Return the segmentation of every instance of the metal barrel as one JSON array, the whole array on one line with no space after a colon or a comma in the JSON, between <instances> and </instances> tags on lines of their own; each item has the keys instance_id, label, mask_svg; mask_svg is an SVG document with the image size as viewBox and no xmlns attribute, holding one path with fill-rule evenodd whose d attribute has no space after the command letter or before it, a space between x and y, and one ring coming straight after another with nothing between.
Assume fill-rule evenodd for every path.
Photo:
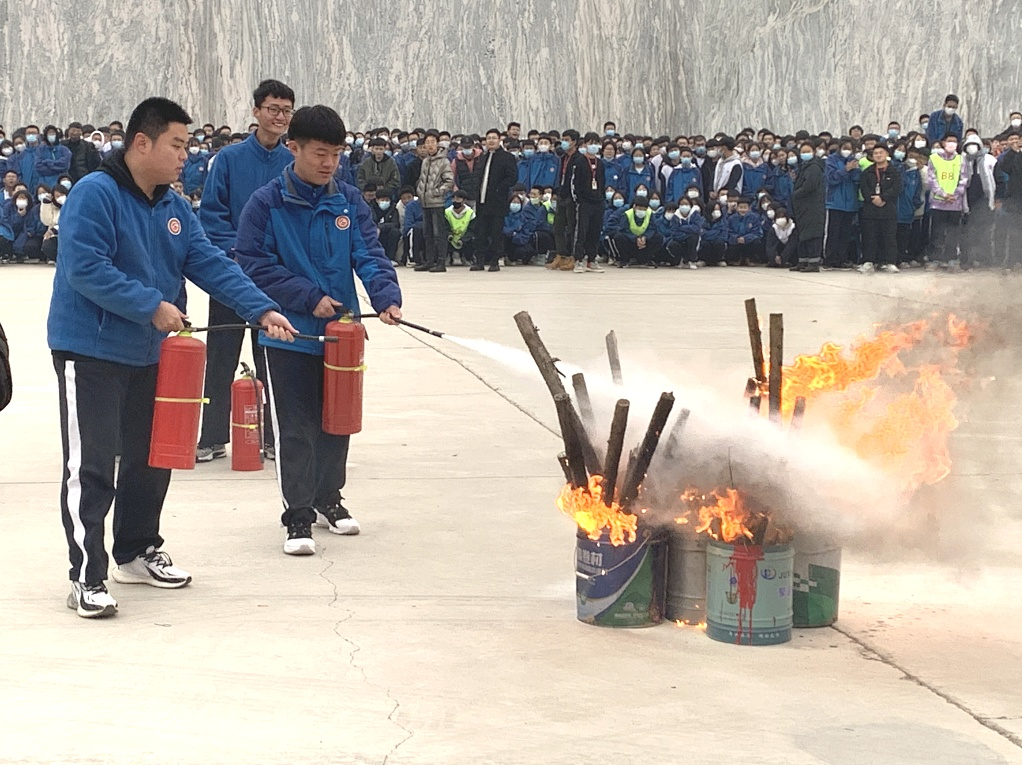
<instances>
[{"instance_id":1,"label":"metal barrel","mask_svg":"<svg viewBox=\"0 0 1022 765\"><path fill-rule=\"evenodd\" d=\"M704 622L706 617L706 554L707 536L694 533L690 526L680 526L671 530L668 540L668 569L666 615L669 620L693 624Z\"/></svg>"},{"instance_id":2,"label":"metal barrel","mask_svg":"<svg viewBox=\"0 0 1022 765\"><path fill-rule=\"evenodd\" d=\"M802 539L796 537L793 570L793 621L795 627L801 628L830 626L838 620L841 558L841 549L836 544Z\"/></svg>"},{"instance_id":3,"label":"metal barrel","mask_svg":"<svg viewBox=\"0 0 1022 765\"><path fill-rule=\"evenodd\" d=\"M578 619L587 624L606 627L631 628L654 626L664 621L667 571L667 541L664 535L640 528L635 542L614 546L605 535L593 541L583 531L578 531L576 551L576 602Z\"/></svg>"},{"instance_id":4,"label":"metal barrel","mask_svg":"<svg viewBox=\"0 0 1022 765\"><path fill-rule=\"evenodd\" d=\"M790 641L792 633L792 579L794 550L791 544L766 547L750 545L731 545L711 539L707 545L707 636L717 641L749 645L773 645Z\"/></svg>"}]
</instances>

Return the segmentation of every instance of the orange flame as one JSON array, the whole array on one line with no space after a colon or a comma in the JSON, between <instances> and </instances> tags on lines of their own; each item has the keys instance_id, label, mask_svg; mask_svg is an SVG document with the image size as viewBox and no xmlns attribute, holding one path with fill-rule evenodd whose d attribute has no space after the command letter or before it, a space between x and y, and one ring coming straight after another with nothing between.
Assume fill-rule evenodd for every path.
<instances>
[{"instance_id":1,"label":"orange flame","mask_svg":"<svg viewBox=\"0 0 1022 765\"><path fill-rule=\"evenodd\" d=\"M565 514L573 518L578 527L586 533L591 540L598 540L606 528L611 543L616 546L636 540L637 516L623 512L618 503L613 501L609 508L603 503L603 477L598 475L590 476L588 489L583 488L573 489L570 484L564 486L557 500L557 507Z\"/></svg>"}]
</instances>

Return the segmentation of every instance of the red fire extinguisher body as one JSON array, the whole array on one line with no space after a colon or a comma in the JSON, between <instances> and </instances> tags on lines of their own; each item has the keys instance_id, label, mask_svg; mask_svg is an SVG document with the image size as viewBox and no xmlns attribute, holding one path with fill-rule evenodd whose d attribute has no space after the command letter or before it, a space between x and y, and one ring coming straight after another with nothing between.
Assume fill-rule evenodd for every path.
<instances>
[{"instance_id":1,"label":"red fire extinguisher body","mask_svg":"<svg viewBox=\"0 0 1022 765\"><path fill-rule=\"evenodd\" d=\"M362 413L365 329L363 325L348 319L327 323L325 336L339 338L336 342L325 342L324 364L323 427L324 432L336 435L352 435L362 430Z\"/></svg>"},{"instance_id":2,"label":"red fire extinguisher body","mask_svg":"<svg viewBox=\"0 0 1022 765\"><path fill-rule=\"evenodd\" d=\"M233 382L231 388L231 413L232 427L231 431L232 463L232 471L255 471L264 469L261 455L264 426L262 420L263 398L263 384L253 377L246 376Z\"/></svg>"},{"instance_id":3,"label":"red fire extinguisher body","mask_svg":"<svg viewBox=\"0 0 1022 765\"><path fill-rule=\"evenodd\" d=\"M206 358L206 345L199 340L186 334L167 337L162 343L158 368L149 460L149 465L156 468L193 469L203 398L204 373Z\"/></svg>"}]
</instances>

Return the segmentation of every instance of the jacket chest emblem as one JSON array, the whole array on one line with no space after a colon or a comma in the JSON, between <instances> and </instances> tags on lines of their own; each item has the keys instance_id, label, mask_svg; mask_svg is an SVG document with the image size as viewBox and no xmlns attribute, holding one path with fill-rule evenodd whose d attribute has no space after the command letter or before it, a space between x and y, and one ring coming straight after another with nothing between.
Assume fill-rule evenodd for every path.
<instances>
[{"instance_id":1,"label":"jacket chest emblem","mask_svg":"<svg viewBox=\"0 0 1022 765\"><path fill-rule=\"evenodd\" d=\"M340 215L336 217L334 222L337 229L342 231L348 229L351 224L350 218L345 215Z\"/></svg>"},{"instance_id":2,"label":"jacket chest emblem","mask_svg":"<svg viewBox=\"0 0 1022 765\"><path fill-rule=\"evenodd\" d=\"M170 233L175 236L180 235L182 227L179 219L175 217L168 219L167 228Z\"/></svg>"}]
</instances>

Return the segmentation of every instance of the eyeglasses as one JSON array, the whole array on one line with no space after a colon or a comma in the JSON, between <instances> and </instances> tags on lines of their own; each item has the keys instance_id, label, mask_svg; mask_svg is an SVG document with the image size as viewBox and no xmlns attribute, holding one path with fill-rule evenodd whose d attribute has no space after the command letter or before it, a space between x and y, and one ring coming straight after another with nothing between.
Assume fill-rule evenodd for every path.
<instances>
[{"instance_id":1,"label":"eyeglasses","mask_svg":"<svg viewBox=\"0 0 1022 765\"><path fill-rule=\"evenodd\" d=\"M274 105L266 106L260 107L268 112L273 117L277 117L282 115L286 118L290 119L295 111L290 108L284 108Z\"/></svg>"}]
</instances>

